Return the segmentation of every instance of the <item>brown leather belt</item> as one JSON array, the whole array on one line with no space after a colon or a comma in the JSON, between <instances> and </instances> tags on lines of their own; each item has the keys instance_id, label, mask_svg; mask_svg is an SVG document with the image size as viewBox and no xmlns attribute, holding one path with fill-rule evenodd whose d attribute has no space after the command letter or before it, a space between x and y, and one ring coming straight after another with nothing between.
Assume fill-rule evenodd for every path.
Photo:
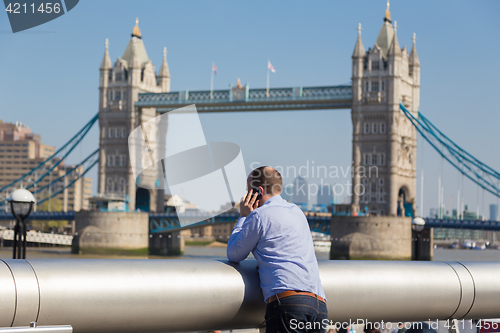
<instances>
[{"instance_id":1,"label":"brown leather belt","mask_svg":"<svg viewBox=\"0 0 500 333\"><path fill-rule=\"evenodd\" d=\"M286 291L279 293L268 298L267 304L268 303L270 303L278 299L281 299L289 296L300 295L305 295L313 297L325 303L326 303L326 300L322 297L310 292L298 291Z\"/></svg>"}]
</instances>

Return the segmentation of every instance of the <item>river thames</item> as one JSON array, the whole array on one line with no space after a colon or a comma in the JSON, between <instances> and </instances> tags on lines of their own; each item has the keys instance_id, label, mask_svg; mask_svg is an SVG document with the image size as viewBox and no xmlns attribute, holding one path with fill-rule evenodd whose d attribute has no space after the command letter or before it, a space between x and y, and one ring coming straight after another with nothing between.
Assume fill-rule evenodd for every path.
<instances>
[{"instance_id":1,"label":"river thames","mask_svg":"<svg viewBox=\"0 0 500 333\"><path fill-rule=\"evenodd\" d=\"M53 247L27 248L26 259L203 259L226 260L226 248L222 246L221 247L201 246L186 246L183 256L128 256L110 255L70 254L70 247ZM439 248L434 250L434 261L500 261L500 250L478 250L456 249L443 249ZM12 259L12 248L3 246L0 250L0 259ZM316 252L317 260L329 260L329 252Z\"/></svg>"}]
</instances>

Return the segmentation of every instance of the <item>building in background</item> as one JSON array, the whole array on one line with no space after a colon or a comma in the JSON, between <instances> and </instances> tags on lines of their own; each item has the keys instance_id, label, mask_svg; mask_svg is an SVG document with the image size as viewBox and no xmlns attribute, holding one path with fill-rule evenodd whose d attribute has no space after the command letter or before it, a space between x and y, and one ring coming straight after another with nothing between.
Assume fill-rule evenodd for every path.
<instances>
[{"instance_id":1,"label":"building in background","mask_svg":"<svg viewBox=\"0 0 500 333\"><path fill-rule=\"evenodd\" d=\"M462 243L467 240L495 243L500 232L476 229L439 228L433 228L434 232L434 240L453 240ZM454 209L451 216L443 215L442 219L459 219L461 218L466 221L469 220L483 220L483 216L475 212L469 211L469 206L465 203L464 208L459 217L457 214L457 210ZM435 214L439 213L436 209Z\"/></svg>"},{"instance_id":2,"label":"building in background","mask_svg":"<svg viewBox=\"0 0 500 333\"><path fill-rule=\"evenodd\" d=\"M319 192L317 196L317 204L320 205L331 206L333 203L333 189L331 185L325 184L319 190Z\"/></svg>"},{"instance_id":3,"label":"building in background","mask_svg":"<svg viewBox=\"0 0 500 333\"><path fill-rule=\"evenodd\" d=\"M435 208L430 208L430 210L429 217L432 218L433 218L437 217L437 209Z\"/></svg>"},{"instance_id":4,"label":"building in background","mask_svg":"<svg viewBox=\"0 0 500 333\"><path fill-rule=\"evenodd\" d=\"M53 155L55 151L55 147L42 144L40 135L34 133L25 125L19 122L13 123L4 123L0 120L0 188L10 184L32 170L48 158ZM83 177L76 180L74 184L56 196L56 200L61 204L56 205L52 200L50 206L48 202L44 205L38 205L38 210L49 210L78 211L88 209L89 204L88 199L91 195L91 188L92 184L90 178ZM63 160L50 173L37 183L36 187L30 188L30 192L35 192L48 184L52 181L64 175L71 169L75 168L75 165L66 165ZM64 178L59 181L57 185L53 187L55 191L62 188L77 178L84 171L82 165L74 170ZM47 190L42 193L34 193L38 202L48 195ZM39 175L37 171L33 177L41 176L41 169ZM17 187L24 185L20 183ZM4 193L5 197L9 193ZM54 163L58 161L54 159Z\"/></svg>"},{"instance_id":5,"label":"building in background","mask_svg":"<svg viewBox=\"0 0 500 333\"><path fill-rule=\"evenodd\" d=\"M306 179L299 175L295 179L293 185L293 193L292 202L296 204L303 209L303 208L307 208L308 202L308 184L306 180Z\"/></svg>"},{"instance_id":6,"label":"building in background","mask_svg":"<svg viewBox=\"0 0 500 333\"><path fill-rule=\"evenodd\" d=\"M489 208L490 210L490 218L488 218L492 221L497 221L498 217L498 205L494 204L490 204Z\"/></svg>"},{"instance_id":7,"label":"building in background","mask_svg":"<svg viewBox=\"0 0 500 333\"><path fill-rule=\"evenodd\" d=\"M176 195L168 195L168 199L165 202L164 211L168 213L174 213L178 214L191 213L195 214L200 212L196 205L186 200L175 194Z\"/></svg>"},{"instance_id":8,"label":"building in background","mask_svg":"<svg viewBox=\"0 0 500 333\"><path fill-rule=\"evenodd\" d=\"M282 188L282 192L281 194L282 198L288 201L289 202L293 202L293 184L287 184Z\"/></svg>"}]
</instances>

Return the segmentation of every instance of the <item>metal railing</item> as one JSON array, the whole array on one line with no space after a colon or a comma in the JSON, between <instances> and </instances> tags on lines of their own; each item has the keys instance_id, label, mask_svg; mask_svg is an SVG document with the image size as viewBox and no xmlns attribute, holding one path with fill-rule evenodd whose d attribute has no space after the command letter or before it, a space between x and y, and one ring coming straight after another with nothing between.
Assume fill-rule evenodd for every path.
<instances>
[{"instance_id":1,"label":"metal railing","mask_svg":"<svg viewBox=\"0 0 500 333\"><path fill-rule=\"evenodd\" d=\"M73 333L73 328L69 325L44 326L38 326L36 322L32 322L29 326L22 326L10 327L6 328L0 327L0 333Z\"/></svg>"},{"instance_id":2,"label":"metal railing","mask_svg":"<svg viewBox=\"0 0 500 333\"><path fill-rule=\"evenodd\" d=\"M145 108L149 107L166 108L164 111L190 104L197 104L198 112L222 111L235 110L239 108L243 110L245 106L238 106L230 105L236 102L247 104L259 104L261 107L279 110L302 108L300 109L335 108L338 103L338 108L350 107L352 96L352 89L350 85L342 85L339 86L297 87L275 88L269 89L269 95L265 88L251 89L247 87L242 87L244 94L239 97L233 96L232 89L213 91L212 95L207 91L183 91L164 93L144 93L140 94L135 106ZM325 101L327 104L320 104Z\"/></svg>"},{"instance_id":3,"label":"metal railing","mask_svg":"<svg viewBox=\"0 0 500 333\"><path fill-rule=\"evenodd\" d=\"M26 232L26 242L50 244L63 245L71 246L72 242L73 236L69 235L55 234L48 233L30 232ZM14 240L14 230L0 230L0 239L7 240Z\"/></svg>"},{"instance_id":4,"label":"metal railing","mask_svg":"<svg viewBox=\"0 0 500 333\"><path fill-rule=\"evenodd\" d=\"M256 261L246 260L238 264L223 261L205 260L1 260L0 268L0 327L25 325L35 320L41 325L71 325L75 332L162 332L254 328L263 322L266 305L261 292ZM500 262L415 262L393 261L319 261L320 276L328 303L329 319L338 322L361 319L374 322L383 320L387 322L490 318L500 318Z\"/></svg>"}]
</instances>

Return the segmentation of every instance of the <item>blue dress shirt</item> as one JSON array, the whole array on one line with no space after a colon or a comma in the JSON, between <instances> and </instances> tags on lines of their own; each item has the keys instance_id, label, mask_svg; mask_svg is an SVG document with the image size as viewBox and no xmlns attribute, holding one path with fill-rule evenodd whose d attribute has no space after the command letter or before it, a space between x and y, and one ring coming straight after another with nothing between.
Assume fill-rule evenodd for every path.
<instances>
[{"instance_id":1,"label":"blue dress shirt","mask_svg":"<svg viewBox=\"0 0 500 333\"><path fill-rule=\"evenodd\" d=\"M258 263L260 283L265 301L270 297L278 293L288 290L296 290L312 292L326 299L320 280L318 265L314 250L312 238L307 220L301 209L294 204L288 202L279 195L270 198L260 207L254 210L246 217L240 217L229 239L227 249L227 256L230 261L238 263L246 258L252 252Z\"/></svg>"}]
</instances>

